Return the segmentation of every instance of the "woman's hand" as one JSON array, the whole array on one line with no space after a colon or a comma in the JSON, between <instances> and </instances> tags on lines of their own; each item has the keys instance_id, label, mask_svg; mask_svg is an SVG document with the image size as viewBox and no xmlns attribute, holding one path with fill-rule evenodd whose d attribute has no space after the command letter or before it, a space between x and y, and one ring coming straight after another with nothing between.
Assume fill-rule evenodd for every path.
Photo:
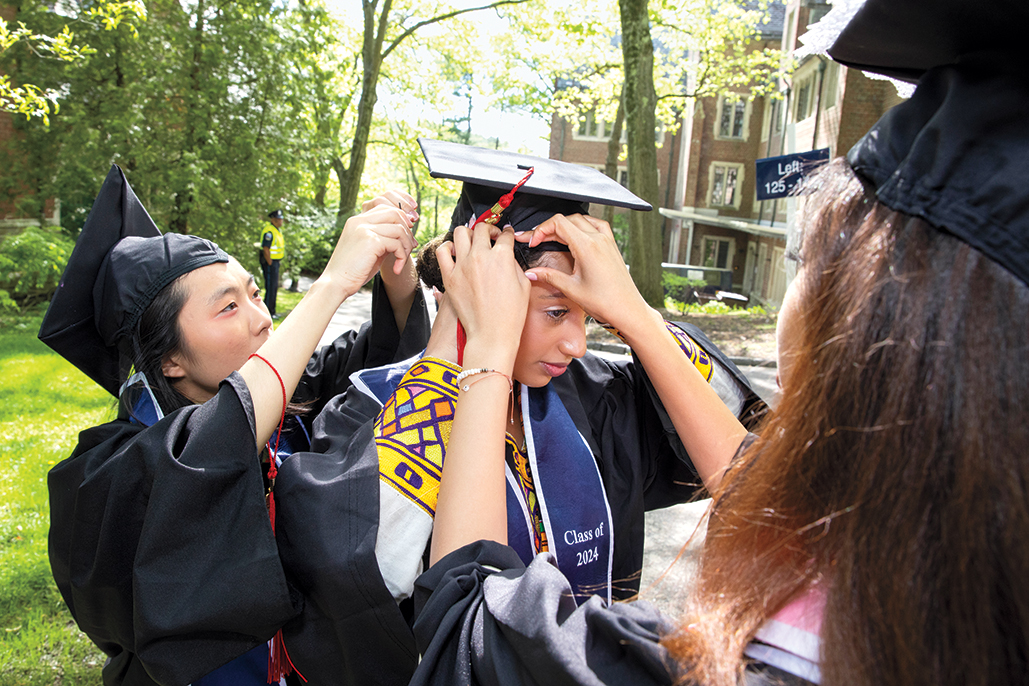
<instances>
[{"instance_id":1,"label":"woman's hand","mask_svg":"<svg viewBox=\"0 0 1029 686\"><path fill-rule=\"evenodd\" d=\"M652 318L653 311L642 298L631 278L616 244L609 223L583 215L555 215L541 224L532 231L519 234L515 239L535 246L544 241L557 241L568 245L574 261L573 272L569 274L539 266L526 272L530 279L534 276L558 289L581 306L585 311L596 319L623 331L627 330L642 317Z\"/></svg>"},{"instance_id":2,"label":"woman's hand","mask_svg":"<svg viewBox=\"0 0 1029 686\"><path fill-rule=\"evenodd\" d=\"M404 259L399 259L394 253L386 253L381 262L379 272L383 286L392 308L398 331L403 333L419 283L418 276L413 260L409 258L409 249ZM400 210L409 220L409 230L418 220L417 203L414 198L404 191L394 189L362 204L362 212L367 213L376 208L382 207Z\"/></svg>"},{"instance_id":3,"label":"woman's hand","mask_svg":"<svg viewBox=\"0 0 1029 686\"><path fill-rule=\"evenodd\" d=\"M453 243L443 243L436 252L447 295L466 331L469 350L488 351L496 358L497 369L509 373L512 369L526 315L531 284L513 256L514 233L512 229L499 230L487 224L480 224L473 230L461 225L455 229ZM491 232L496 238L496 243L491 246Z\"/></svg>"},{"instance_id":4,"label":"woman's hand","mask_svg":"<svg viewBox=\"0 0 1029 686\"><path fill-rule=\"evenodd\" d=\"M390 191L363 205L363 212L347 220L338 242L320 280L327 280L341 288L341 302L358 290L371 279L387 258L391 261L391 273L406 280L405 268L410 266L410 254L416 244L411 228L417 216L413 198L402 191Z\"/></svg>"}]
</instances>

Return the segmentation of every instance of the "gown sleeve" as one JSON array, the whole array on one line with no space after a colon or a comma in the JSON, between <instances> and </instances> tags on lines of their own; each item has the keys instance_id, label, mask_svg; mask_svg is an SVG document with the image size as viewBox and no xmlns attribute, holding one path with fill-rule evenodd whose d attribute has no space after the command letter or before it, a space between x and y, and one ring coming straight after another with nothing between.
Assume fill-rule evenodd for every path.
<instances>
[{"instance_id":1,"label":"gown sleeve","mask_svg":"<svg viewBox=\"0 0 1029 686\"><path fill-rule=\"evenodd\" d=\"M300 600L292 595L280 563L265 504L262 470L255 444L251 398L242 377L234 372L209 402L176 411L147 429L119 421L84 431L74 454L51 471L48 478L51 508L50 559L56 583L80 628L112 659L105 669L105 683L185 685L270 638L280 626L299 612Z\"/></svg>"},{"instance_id":2,"label":"gown sleeve","mask_svg":"<svg viewBox=\"0 0 1029 686\"><path fill-rule=\"evenodd\" d=\"M418 578L415 588L415 639L423 656L411 682L412 686L429 686L487 684L494 686L526 686L536 684L627 685L674 684L678 675L677 666L660 643L660 637L675 628L655 608L645 601L607 604L597 595L576 608L568 583L547 552L536 557L526 569L512 549L493 542L480 541L452 552Z\"/></svg>"},{"instance_id":3,"label":"gown sleeve","mask_svg":"<svg viewBox=\"0 0 1029 686\"><path fill-rule=\"evenodd\" d=\"M376 274L373 285L372 318L362 326L359 332L349 331L314 353L294 394L293 402L307 404L308 429L312 419L318 415L332 398L344 392L350 385L349 377L355 371L384 365L413 356L422 350L428 341L431 325L421 288L417 289L403 332L398 329L391 305L380 277Z\"/></svg>"}]
</instances>

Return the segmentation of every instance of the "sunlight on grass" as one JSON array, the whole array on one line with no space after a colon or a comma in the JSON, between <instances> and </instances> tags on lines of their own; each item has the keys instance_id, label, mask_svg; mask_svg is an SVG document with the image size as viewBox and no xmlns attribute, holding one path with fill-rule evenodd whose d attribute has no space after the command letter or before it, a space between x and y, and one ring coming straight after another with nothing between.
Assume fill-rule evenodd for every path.
<instances>
[{"instance_id":1,"label":"sunlight on grass","mask_svg":"<svg viewBox=\"0 0 1029 686\"><path fill-rule=\"evenodd\" d=\"M7 685L101 684L100 669L106 657L77 629L52 579L47 554L49 515L46 480L48 470L71 453L80 430L107 420L113 413L113 399L92 381L35 339L36 326L12 327L0 333L0 436L0 465L4 466L4 478L0 482L0 683Z\"/></svg>"}]
</instances>

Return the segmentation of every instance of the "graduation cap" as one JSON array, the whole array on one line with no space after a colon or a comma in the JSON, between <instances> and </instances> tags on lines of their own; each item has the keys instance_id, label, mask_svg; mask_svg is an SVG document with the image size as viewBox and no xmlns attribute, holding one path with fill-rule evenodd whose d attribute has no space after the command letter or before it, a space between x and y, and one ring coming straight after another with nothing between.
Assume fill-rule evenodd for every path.
<instances>
[{"instance_id":1,"label":"graduation cap","mask_svg":"<svg viewBox=\"0 0 1029 686\"><path fill-rule=\"evenodd\" d=\"M1015 33L1029 22L1029 4L1021 0L992 0L972 3L967 0L868 0L849 22L828 52L835 59L850 66L919 82L912 97L888 111L846 156L852 168L875 187L878 200L892 209L925 219L928 223L959 238L991 258L1029 285L1029 142L1029 82L1027 58Z\"/></svg>"},{"instance_id":2,"label":"graduation cap","mask_svg":"<svg viewBox=\"0 0 1029 686\"><path fill-rule=\"evenodd\" d=\"M209 264L228 261L228 255L211 242L197 237L170 233L162 235L132 190L119 167L112 165L87 219L41 325L39 338L116 397L128 370L122 351L140 316L163 288L183 274Z\"/></svg>"},{"instance_id":3,"label":"graduation cap","mask_svg":"<svg viewBox=\"0 0 1029 686\"><path fill-rule=\"evenodd\" d=\"M1014 51L1020 48L1025 25L1029 18L1029 4L1022 0L867 0L852 18L828 52L837 61L847 66L882 74L914 83L927 71L936 66L956 63L964 56L983 50L988 50L1007 45Z\"/></svg>"},{"instance_id":4,"label":"graduation cap","mask_svg":"<svg viewBox=\"0 0 1029 686\"><path fill-rule=\"evenodd\" d=\"M466 222L473 214L477 217L490 210L502 195L510 192L522 181L499 221L500 226L510 224L517 230L530 230L555 214L588 214L589 202L646 211L653 207L598 170L580 165L505 151L475 147L449 142L418 138L432 178L444 178L464 181L462 195L455 210L453 224Z\"/></svg>"}]
</instances>

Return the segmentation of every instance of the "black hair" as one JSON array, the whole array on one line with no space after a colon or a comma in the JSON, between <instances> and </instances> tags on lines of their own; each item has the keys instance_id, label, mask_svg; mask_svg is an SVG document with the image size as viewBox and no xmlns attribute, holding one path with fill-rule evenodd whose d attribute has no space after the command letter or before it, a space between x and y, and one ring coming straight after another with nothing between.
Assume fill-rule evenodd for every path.
<instances>
[{"instance_id":1,"label":"black hair","mask_svg":"<svg viewBox=\"0 0 1029 686\"><path fill-rule=\"evenodd\" d=\"M420 249L417 261L417 270L419 277L426 287L430 288L435 287L441 292L445 291L435 252L439 245L447 241L453 241L454 229L453 227L445 234L433 238ZM525 243L521 243L516 241L514 245L514 255L519 265L524 271L539 265L545 255L551 252L555 252L556 244L552 242L543 243L535 247L530 247Z\"/></svg>"},{"instance_id":2,"label":"black hair","mask_svg":"<svg viewBox=\"0 0 1029 686\"><path fill-rule=\"evenodd\" d=\"M131 335L131 357L135 371L145 373L148 382L162 410L166 414L180 408L196 404L175 388L176 380L163 376L163 364L169 355L184 352L182 331L179 325L179 315L187 299L187 292L178 278L160 291L141 316Z\"/></svg>"}]
</instances>

